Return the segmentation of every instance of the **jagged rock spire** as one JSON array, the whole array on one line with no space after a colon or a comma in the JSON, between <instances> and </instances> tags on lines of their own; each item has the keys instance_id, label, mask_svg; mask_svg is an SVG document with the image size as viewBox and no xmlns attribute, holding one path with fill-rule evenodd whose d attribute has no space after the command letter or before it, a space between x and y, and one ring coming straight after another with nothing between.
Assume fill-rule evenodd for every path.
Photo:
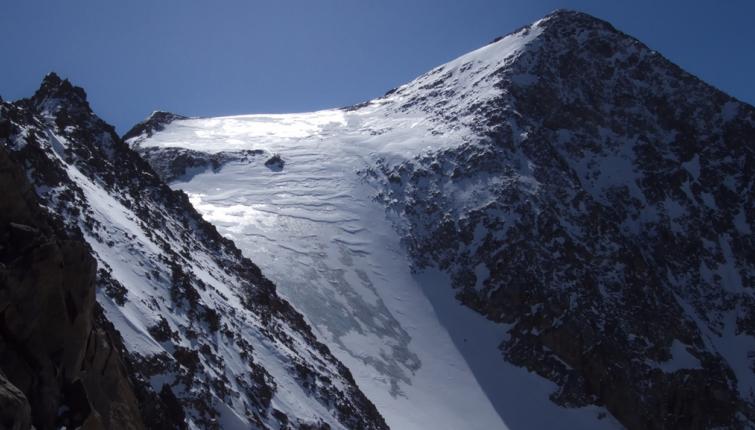
<instances>
[{"instance_id":1,"label":"jagged rock spire","mask_svg":"<svg viewBox=\"0 0 755 430\"><path fill-rule=\"evenodd\" d=\"M71 111L75 110L85 112L92 112L87 99L87 95L83 88L74 85L67 79L62 79L54 72L50 72L44 77L40 87L31 98L32 105L39 111L48 111L60 109L64 104L67 110Z\"/></svg>"}]
</instances>

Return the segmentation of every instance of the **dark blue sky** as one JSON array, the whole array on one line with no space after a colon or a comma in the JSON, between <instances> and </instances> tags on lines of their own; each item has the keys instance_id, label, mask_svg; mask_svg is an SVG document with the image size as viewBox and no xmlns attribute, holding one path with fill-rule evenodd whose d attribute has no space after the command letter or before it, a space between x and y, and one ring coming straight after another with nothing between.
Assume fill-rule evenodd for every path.
<instances>
[{"instance_id":1,"label":"dark blue sky","mask_svg":"<svg viewBox=\"0 0 755 430\"><path fill-rule=\"evenodd\" d=\"M46 72L55 71L86 89L96 112L123 132L155 109L164 109L188 115L204 116L262 112L291 112L343 106L376 97L426 71L532 21L557 8L579 9L611 22L619 29L636 37L691 72L744 101L755 104L755 24L755 0L659 0L611 1L605 0L457 1L435 0L134 0L124 1L80 0L5 0L0 11L0 95L9 100L31 95Z\"/></svg>"}]
</instances>

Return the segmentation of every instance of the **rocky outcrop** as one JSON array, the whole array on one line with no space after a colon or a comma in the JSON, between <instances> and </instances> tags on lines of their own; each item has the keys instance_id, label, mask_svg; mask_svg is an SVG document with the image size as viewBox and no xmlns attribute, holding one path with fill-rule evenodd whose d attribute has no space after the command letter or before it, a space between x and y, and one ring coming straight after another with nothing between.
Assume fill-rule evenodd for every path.
<instances>
[{"instance_id":1,"label":"rocky outcrop","mask_svg":"<svg viewBox=\"0 0 755 430\"><path fill-rule=\"evenodd\" d=\"M0 403L3 428L26 429L32 424L38 429L71 428L144 429L137 400L119 353L113 346L108 333L95 318L95 277L96 263L87 244L67 233L61 224L50 218L37 202L34 192L17 162L13 161L5 149L0 148L0 231L0 368Z\"/></svg>"},{"instance_id":2,"label":"rocky outcrop","mask_svg":"<svg viewBox=\"0 0 755 430\"><path fill-rule=\"evenodd\" d=\"M136 142L153 135L155 132L163 130L166 125L178 119L186 119L187 117L169 112L161 111L155 111L145 120L137 124L124 134L123 141L130 140Z\"/></svg>"},{"instance_id":3,"label":"rocky outcrop","mask_svg":"<svg viewBox=\"0 0 755 430\"><path fill-rule=\"evenodd\" d=\"M282 171L284 166L285 166L285 162L279 154L273 154L269 159L265 161L264 165L272 171L278 172Z\"/></svg>"},{"instance_id":4,"label":"rocky outcrop","mask_svg":"<svg viewBox=\"0 0 755 430\"><path fill-rule=\"evenodd\" d=\"M31 411L29 403L25 395L14 385L8 380L4 373L0 372L0 426L5 429L12 430L22 430L31 428Z\"/></svg>"},{"instance_id":5,"label":"rocky outcrop","mask_svg":"<svg viewBox=\"0 0 755 430\"><path fill-rule=\"evenodd\" d=\"M142 148L135 144L134 148L150 165L166 184L177 180L188 181L193 175L207 171L216 172L229 162L248 162L265 153L261 150L228 151L215 153L208 153L180 148L158 148L154 147Z\"/></svg>"}]
</instances>

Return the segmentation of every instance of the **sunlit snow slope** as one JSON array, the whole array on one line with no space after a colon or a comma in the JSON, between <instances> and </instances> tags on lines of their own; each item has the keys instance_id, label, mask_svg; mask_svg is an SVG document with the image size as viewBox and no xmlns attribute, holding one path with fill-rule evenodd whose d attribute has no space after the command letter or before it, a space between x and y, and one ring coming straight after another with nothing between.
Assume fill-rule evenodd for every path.
<instances>
[{"instance_id":1,"label":"sunlit snow slope","mask_svg":"<svg viewBox=\"0 0 755 430\"><path fill-rule=\"evenodd\" d=\"M507 330L457 303L443 274L428 271L414 273L398 232L361 173L379 160L395 162L414 157L426 150L453 147L472 138L469 128L474 120L474 107L499 94L492 73L518 56L528 44L537 42L539 23L438 68L372 102L354 108L285 115L249 115L217 118L176 120L154 134L132 137L128 142L143 150L158 148L181 148L208 154L232 153L244 150L265 151L243 161L231 161L213 169L190 169L171 186L186 191L197 210L231 239L279 286L279 291L299 309L339 359L349 367L363 391L374 402L392 429L607 428L616 426L610 419L596 419L604 410L595 407L562 409L547 399L555 385L522 369L504 363L497 345ZM438 95L438 78L443 78L446 97L463 94L463 103L426 104L426 100L445 100ZM285 161L282 167L264 164L275 153ZM449 121L429 120L429 111L442 111Z\"/></svg>"}]
</instances>

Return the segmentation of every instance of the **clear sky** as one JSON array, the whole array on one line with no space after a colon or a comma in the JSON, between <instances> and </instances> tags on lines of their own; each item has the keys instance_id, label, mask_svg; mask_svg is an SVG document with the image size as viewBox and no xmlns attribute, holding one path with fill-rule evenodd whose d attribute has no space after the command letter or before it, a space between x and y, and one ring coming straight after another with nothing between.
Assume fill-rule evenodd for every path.
<instances>
[{"instance_id":1,"label":"clear sky","mask_svg":"<svg viewBox=\"0 0 755 430\"><path fill-rule=\"evenodd\" d=\"M7 100L31 95L45 74L52 70L84 87L96 112L123 132L157 108L194 116L306 111L348 105L376 97L426 71L539 18L558 7L584 11L613 23L619 29L636 37L686 69L743 101L755 104L755 0L528 0L300 0L0 0L0 94Z\"/></svg>"}]
</instances>

